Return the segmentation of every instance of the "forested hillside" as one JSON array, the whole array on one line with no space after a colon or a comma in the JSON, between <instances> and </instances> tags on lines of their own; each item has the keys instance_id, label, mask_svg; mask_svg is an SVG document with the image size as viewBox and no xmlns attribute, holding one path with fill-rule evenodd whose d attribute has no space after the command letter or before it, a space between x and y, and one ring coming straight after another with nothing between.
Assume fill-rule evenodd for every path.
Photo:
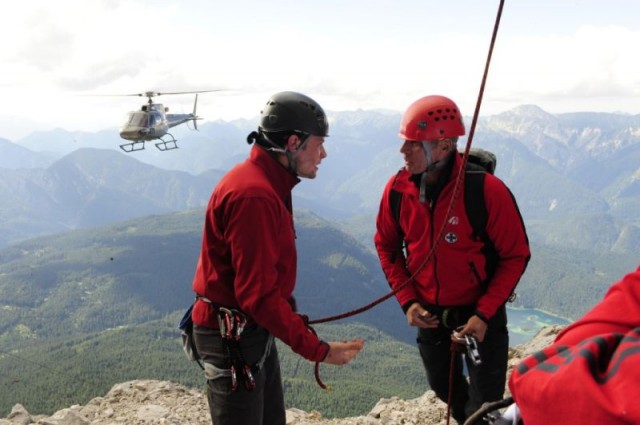
<instances>
[{"instance_id":1,"label":"forested hillside","mask_svg":"<svg viewBox=\"0 0 640 425\"><path fill-rule=\"evenodd\" d=\"M0 350L0 417L7 416L12 406L20 402L32 413L49 414L68 405L81 404L108 391L114 384L134 379L150 379L167 380L189 386L203 388L205 381L201 370L195 363L188 360L182 351L177 325L182 313L177 312L160 319L137 325L125 326L81 336L56 338L24 349ZM356 360L346 367L324 365L320 366L320 375L323 381L332 388L331 393L322 389L315 382L313 364L292 353L288 347L278 343L287 405L309 411L314 410L322 411L325 417L340 417L367 413L379 399L396 395L405 398L417 397L427 389L424 373L416 349L368 326L354 324L350 325L321 325L314 328L318 333L330 340L358 337L366 338L366 348Z\"/></svg>"}]
</instances>

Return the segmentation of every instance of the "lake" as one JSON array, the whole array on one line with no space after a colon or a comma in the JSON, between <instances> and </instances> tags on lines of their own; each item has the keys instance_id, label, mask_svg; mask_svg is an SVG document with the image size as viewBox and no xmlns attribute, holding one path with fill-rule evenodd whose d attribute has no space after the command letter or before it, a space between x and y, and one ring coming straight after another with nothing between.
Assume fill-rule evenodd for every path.
<instances>
[{"instance_id":1,"label":"lake","mask_svg":"<svg viewBox=\"0 0 640 425\"><path fill-rule=\"evenodd\" d=\"M566 325L572 322L568 320L540 310L525 308L515 308L507 307L508 325L510 340L510 346L514 346L520 344L528 342L542 327L553 325Z\"/></svg>"}]
</instances>

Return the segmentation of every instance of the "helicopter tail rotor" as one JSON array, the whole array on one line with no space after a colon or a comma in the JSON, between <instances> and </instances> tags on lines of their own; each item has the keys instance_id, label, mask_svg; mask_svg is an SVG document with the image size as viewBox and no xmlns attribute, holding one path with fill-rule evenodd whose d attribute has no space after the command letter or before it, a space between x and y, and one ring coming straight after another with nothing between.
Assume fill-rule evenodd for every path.
<instances>
[{"instance_id":1,"label":"helicopter tail rotor","mask_svg":"<svg viewBox=\"0 0 640 425\"><path fill-rule=\"evenodd\" d=\"M198 130L197 124L197 120L200 119L197 115L196 111L197 109L198 92L197 94L196 92L195 97L194 106L192 116L193 116L192 121L193 119L194 129L197 130Z\"/></svg>"}]
</instances>

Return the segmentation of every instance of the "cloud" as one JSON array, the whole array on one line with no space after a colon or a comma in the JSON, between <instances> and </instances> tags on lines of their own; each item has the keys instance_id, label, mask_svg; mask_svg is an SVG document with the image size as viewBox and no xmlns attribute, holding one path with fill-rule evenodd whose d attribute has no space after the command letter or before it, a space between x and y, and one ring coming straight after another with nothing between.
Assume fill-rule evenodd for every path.
<instances>
[{"instance_id":1,"label":"cloud","mask_svg":"<svg viewBox=\"0 0 640 425\"><path fill-rule=\"evenodd\" d=\"M223 88L227 91L199 97L199 111L207 118L253 117L270 94L286 89L306 92L331 110L383 108L401 111L417 98L429 94L442 94L453 98L467 115L474 111L485 65L495 10L482 2L462 0L451 6L424 0L410 1L402 7L390 0L310 3L278 0L274 3L185 0L181 2L157 2L146 0L93 0L89 2L33 0L14 3L10 14L0 16L0 85L3 93L0 114L33 116L33 98L41 104L52 105L45 118L62 126L80 124L109 125L121 119L122 112L132 108L129 99L108 101L71 98L70 93L133 93L147 91L191 91ZM626 19L635 3L626 1L618 9L587 0L579 7L572 1L542 0L542 4L507 4L489 71L481 113L493 115L521 104L536 104L553 113L577 110L640 112L640 56L636 53L640 30L636 21ZM546 15L549 4L566 15L566 20ZM181 99L171 98L170 106Z\"/></svg>"},{"instance_id":2,"label":"cloud","mask_svg":"<svg viewBox=\"0 0 640 425\"><path fill-rule=\"evenodd\" d=\"M560 99L566 108L571 105L578 110L590 109L595 110L615 110L617 106L610 103L619 96L623 102L640 94L640 57L633 53L636 40L640 39L640 32L617 26L596 27L592 25L582 27L572 34L547 36L536 36L520 37L506 40L493 68L492 88L496 98L504 101L550 105ZM607 104L600 103L607 98Z\"/></svg>"}]
</instances>

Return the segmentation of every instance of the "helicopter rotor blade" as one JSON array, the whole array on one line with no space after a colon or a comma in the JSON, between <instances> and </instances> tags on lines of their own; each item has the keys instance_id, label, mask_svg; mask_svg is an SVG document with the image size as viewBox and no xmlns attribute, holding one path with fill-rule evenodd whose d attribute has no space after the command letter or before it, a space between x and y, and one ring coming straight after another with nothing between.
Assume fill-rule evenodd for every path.
<instances>
[{"instance_id":1,"label":"helicopter rotor blade","mask_svg":"<svg viewBox=\"0 0 640 425\"><path fill-rule=\"evenodd\" d=\"M168 95L189 94L194 94L212 92L224 91L226 89L211 89L213 90L208 90L190 91L170 92L154 92L154 94L158 96L163 95Z\"/></svg>"},{"instance_id":2,"label":"helicopter rotor blade","mask_svg":"<svg viewBox=\"0 0 640 425\"><path fill-rule=\"evenodd\" d=\"M121 96L125 96L146 97L150 99L156 96L167 95L194 94L212 92L224 91L227 89L214 89L210 90L189 91L169 92L164 92L148 91L141 93L136 93L114 94L91 94L87 96L115 96L119 97Z\"/></svg>"}]
</instances>

